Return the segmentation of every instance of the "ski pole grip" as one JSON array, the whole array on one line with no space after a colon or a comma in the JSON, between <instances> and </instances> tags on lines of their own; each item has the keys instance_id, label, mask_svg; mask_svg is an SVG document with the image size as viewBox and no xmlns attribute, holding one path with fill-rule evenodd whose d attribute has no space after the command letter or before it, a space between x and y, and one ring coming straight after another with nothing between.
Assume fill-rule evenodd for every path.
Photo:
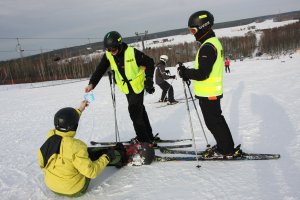
<instances>
[{"instance_id":1,"label":"ski pole grip","mask_svg":"<svg viewBox=\"0 0 300 200\"><path fill-rule=\"evenodd\" d=\"M112 72L110 71L107 72L108 74L110 85L112 85Z\"/></svg>"}]
</instances>

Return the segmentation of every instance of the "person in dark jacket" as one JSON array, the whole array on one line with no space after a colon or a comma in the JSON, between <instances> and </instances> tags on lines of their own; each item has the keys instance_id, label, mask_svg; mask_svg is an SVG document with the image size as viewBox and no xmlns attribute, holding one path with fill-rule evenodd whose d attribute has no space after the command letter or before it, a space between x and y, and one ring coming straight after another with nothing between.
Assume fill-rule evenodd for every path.
<instances>
[{"instance_id":1,"label":"person in dark jacket","mask_svg":"<svg viewBox=\"0 0 300 200\"><path fill-rule=\"evenodd\" d=\"M198 11L191 15L188 22L189 31L193 34L196 40L202 44L197 52L194 69L189 69L181 64L178 68L178 72L180 76L184 81L193 80L194 90L195 95L199 100L200 107L207 127L213 135L217 144L211 148L208 148L204 156L208 157L217 155L224 156L235 156L239 155L241 151L234 148L234 142L230 130L222 113L220 102L223 95L223 74L224 66L223 68L224 60L223 49L212 28L214 21L213 15L207 11Z\"/></svg>"},{"instance_id":2,"label":"person in dark jacket","mask_svg":"<svg viewBox=\"0 0 300 200\"><path fill-rule=\"evenodd\" d=\"M177 77L174 75L167 75L171 72L170 71L165 69L167 61L168 61L168 56L166 55L162 55L161 54L159 63L156 65L155 76L155 81L156 83L162 90L161 98L160 98L159 102L168 102L168 104L175 104L179 102L174 99L174 90L172 85L165 80L170 79L174 79ZM166 96L167 94L168 92L168 97Z\"/></svg>"},{"instance_id":3,"label":"person in dark jacket","mask_svg":"<svg viewBox=\"0 0 300 200\"><path fill-rule=\"evenodd\" d=\"M143 102L144 98L144 90L150 94L154 93L155 89L153 85L154 63L153 59L133 47L129 47L126 43L124 43L121 35L116 31L111 31L105 35L104 40L105 53L92 76L91 77L88 85L85 89L85 92L89 92L95 88L106 71L107 71L110 66L114 75L114 80L119 88L126 96L128 103L128 109L136 134L137 141L150 143L155 139L152 132L152 128Z\"/></svg>"}]
</instances>

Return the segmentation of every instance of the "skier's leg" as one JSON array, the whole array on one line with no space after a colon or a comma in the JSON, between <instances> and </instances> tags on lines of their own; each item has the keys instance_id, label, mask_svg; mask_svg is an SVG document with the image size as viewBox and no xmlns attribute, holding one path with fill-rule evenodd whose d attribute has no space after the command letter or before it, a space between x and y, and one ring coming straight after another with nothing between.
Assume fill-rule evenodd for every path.
<instances>
[{"instance_id":1,"label":"skier's leg","mask_svg":"<svg viewBox=\"0 0 300 200\"><path fill-rule=\"evenodd\" d=\"M233 153L234 149L234 144L230 130L223 115L222 116L222 112L220 104L220 99L214 100L209 100L206 98L202 98L198 100L204 117L205 122L207 127L213 135L216 141L218 149L219 152L225 155Z\"/></svg>"},{"instance_id":2,"label":"skier's leg","mask_svg":"<svg viewBox=\"0 0 300 200\"><path fill-rule=\"evenodd\" d=\"M159 84L159 85L162 90L161 100L164 101L166 99L166 95L169 87L168 86L168 82L165 81Z\"/></svg>"},{"instance_id":3,"label":"skier's leg","mask_svg":"<svg viewBox=\"0 0 300 200\"><path fill-rule=\"evenodd\" d=\"M128 102L128 110L137 136L137 139L141 142L151 142L149 135L148 137L147 128L147 123L151 124L147 121L145 119L145 108L143 104L143 100L144 92L139 93L141 94L130 93L126 95Z\"/></svg>"}]
</instances>

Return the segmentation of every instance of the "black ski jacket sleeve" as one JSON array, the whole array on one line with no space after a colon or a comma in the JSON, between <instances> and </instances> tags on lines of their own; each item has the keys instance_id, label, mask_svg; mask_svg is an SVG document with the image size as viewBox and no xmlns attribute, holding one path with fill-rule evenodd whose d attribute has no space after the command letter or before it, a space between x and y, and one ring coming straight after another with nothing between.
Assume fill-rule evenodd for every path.
<instances>
[{"instance_id":1,"label":"black ski jacket sleeve","mask_svg":"<svg viewBox=\"0 0 300 200\"><path fill-rule=\"evenodd\" d=\"M142 52L136 49L134 49L136 61L138 66L143 66L147 69L145 69L146 78L153 78L154 70L154 63L153 59L146 55ZM110 63L106 56L106 54L104 54L91 77L89 83L93 85L94 89L110 66ZM124 76L125 76L124 67L124 53L127 48L127 44L123 43L123 49L118 56L114 56L115 61L122 76L126 79Z\"/></svg>"},{"instance_id":2,"label":"black ski jacket sleeve","mask_svg":"<svg viewBox=\"0 0 300 200\"><path fill-rule=\"evenodd\" d=\"M106 56L106 54L104 54L100 61L101 62L97 65L96 69L92 75L90 79L89 84L92 84L94 89L98 83L105 73L110 66L110 63Z\"/></svg>"},{"instance_id":3,"label":"black ski jacket sleeve","mask_svg":"<svg viewBox=\"0 0 300 200\"><path fill-rule=\"evenodd\" d=\"M201 47L198 57L198 62L200 67L197 69L187 69L185 70L185 74L189 79L201 81L206 79L209 78L211 72L214 64L217 58L217 53L216 48L212 45L213 44L207 43Z\"/></svg>"}]
</instances>

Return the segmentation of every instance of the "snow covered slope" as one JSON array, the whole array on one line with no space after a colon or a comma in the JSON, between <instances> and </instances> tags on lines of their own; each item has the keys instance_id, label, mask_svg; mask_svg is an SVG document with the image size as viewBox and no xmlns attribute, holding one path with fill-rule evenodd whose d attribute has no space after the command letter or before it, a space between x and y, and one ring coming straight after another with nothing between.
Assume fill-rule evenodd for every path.
<instances>
[{"instance_id":1,"label":"snow covered slope","mask_svg":"<svg viewBox=\"0 0 300 200\"><path fill-rule=\"evenodd\" d=\"M150 166L134 167L125 167L119 170L112 167L107 168L100 176L93 180L86 195L77 199L91 200L95 199L116 200L150 200L183 199L195 200L202 199L259 200L282 199L295 200L300 198L300 159L300 114L300 54L294 54L292 58L283 56L278 59L271 60L259 59L248 59L231 63L231 73L224 74L224 81L225 89L222 103L223 113L230 127L236 144L242 144L242 149L247 152L268 153L280 153L282 157L278 160L268 161L200 162L201 168L196 168L197 162L180 162L154 163ZM85 80L76 82L60 82L65 84L55 85L51 82L8 86L0 86L0 103L1 107L0 118L0 195L2 200L19 200L68 199L57 196L47 189L43 181L43 174L38 165L37 150L45 140L48 130L53 128L53 116L58 109L68 106L77 107L84 96L84 88L89 82ZM89 106L82 116L78 130L77 137L87 143L91 140L108 141L114 141L114 119L108 78L104 77L94 91L96 100ZM160 137L167 139L191 137L185 103L159 108L153 103L159 99L161 91L157 86L154 95L146 94L145 99L145 104L154 132L160 132ZM122 141L135 137L132 124L127 111L127 102L125 96L116 90L118 124ZM205 143L195 111L191 108L196 139L197 149L205 149ZM173 83L176 98L184 97L181 79L177 79ZM215 144L211 134L205 129L210 144ZM176 68L171 68L172 74L176 74ZM186 63L189 67L194 63Z\"/></svg>"}]
</instances>

